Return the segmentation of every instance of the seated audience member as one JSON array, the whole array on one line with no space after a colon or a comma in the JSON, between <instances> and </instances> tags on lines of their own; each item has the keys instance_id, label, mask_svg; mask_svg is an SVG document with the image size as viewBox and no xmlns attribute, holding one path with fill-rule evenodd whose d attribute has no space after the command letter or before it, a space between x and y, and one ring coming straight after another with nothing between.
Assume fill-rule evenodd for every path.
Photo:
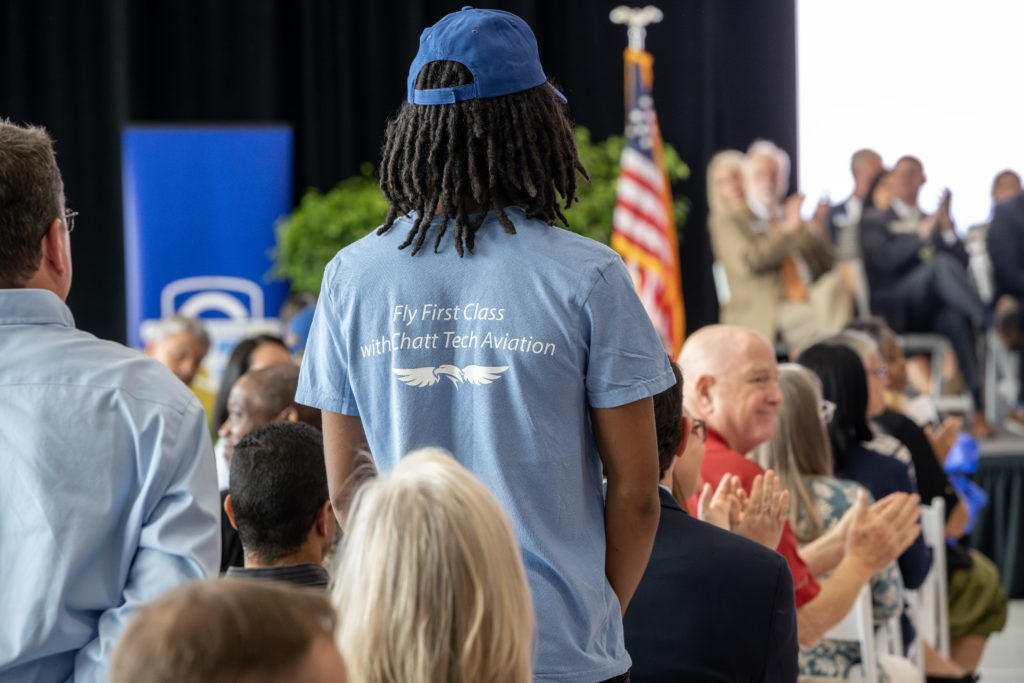
<instances>
[{"instance_id":1,"label":"seated audience member","mask_svg":"<svg viewBox=\"0 0 1024 683\"><path fill-rule=\"evenodd\" d=\"M881 414L884 409L884 392L873 391L871 384L884 387L880 359L870 368L866 368L857 353L843 344L833 341L813 345L798 355L798 362L816 373L821 381L824 400L834 403L836 408L828 429L835 476L860 483L878 500L898 491L917 495L918 491L908 464L869 449L864 445L875 437L869 425L869 419ZM900 557L899 563L904 583L910 589L919 588L931 565L930 554L919 534L915 541Z\"/></svg>"},{"instance_id":2,"label":"seated audience member","mask_svg":"<svg viewBox=\"0 0 1024 683\"><path fill-rule=\"evenodd\" d=\"M181 683L221 683L229 681L245 681L249 683L346 683L345 666L332 639L337 618L326 596L318 592L274 583L240 579L221 579L190 583L162 596L140 610L128 626L113 651L109 683Z\"/></svg>"},{"instance_id":3,"label":"seated audience member","mask_svg":"<svg viewBox=\"0 0 1024 683\"><path fill-rule=\"evenodd\" d=\"M755 476L765 474L758 465L743 456L771 437L782 398L777 382L777 367L773 348L764 337L749 329L716 324L698 330L685 342L680 359L684 379L684 404L689 415L707 422L706 456L700 470L703 480L718 483L726 473L739 476L745 490L749 491ZM794 580L799 643L810 646L849 612L862 586L904 551L916 535L911 525L900 524L897 506L876 504L869 509L857 512L848 523L839 524L798 553L792 528L786 523L777 549L787 560ZM828 578L817 579L830 571Z\"/></svg>"},{"instance_id":4,"label":"seated audience member","mask_svg":"<svg viewBox=\"0 0 1024 683\"><path fill-rule=\"evenodd\" d=\"M866 445L875 438L868 421L884 410L883 368L877 357L871 359L867 368L858 354L846 345L836 340L828 340L804 350L796 360L816 373L821 381L823 397L837 406L828 428L835 473L838 477L854 481L864 486L877 500L896 492L917 493L917 487L908 464L870 449ZM906 588L915 589L921 586L931 566L931 553L925 545L922 535L918 536L899 558L899 568ZM969 675L964 668L941 657L930 644L922 641L926 671L929 675L951 676L956 680ZM905 613L901 619L905 644L909 645L914 639L914 627Z\"/></svg>"},{"instance_id":5,"label":"seated audience member","mask_svg":"<svg viewBox=\"0 0 1024 683\"><path fill-rule=\"evenodd\" d=\"M262 334L241 341L234 348L225 366L215 405L212 425L222 425L227 418L227 405L229 394L238 378L250 370L255 370L275 365L291 363L291 357L287 347L280 338L272 335Z\"/></svg>"},{"instance_id":6,"label":"seated audience member","mask_svg":"<svg viewBox=\"0 0 1024 683\"><path fill-rule=\"evenodd\" d=\"M272 422L250 432L235 447L231 465L231 484L223 505L231 524L238 532L244 553L244 568L229 567L227 575L271 579L327 589L329 577L321 562L334 541L336 522L329 499L321 433L308 425L288 422Z\"/></svg>"},{"instance_id":7,"label":"seated audience member","mask_svg":"<svg viewBox=\"0 0 1024 683\"><path fill-rule=\"evenodd\" d=\"M318 430L322 427L320 411L295 402L294 398L298 382L299 368L289 363L252 370L239 377L229 393L227 418L218 431L222 456L229 467L236 445L254 429L275 421L302 422ZM241 567L244 563L243 550L238 535L223 509L227 488L221 492L222 518L222 548L221 571L226 571L228 567Z\"/></svg>"},{"instance_id":8,"label":"seated audience member","mask_svg":"<svg viewBox=\"0 0 1024 683\"><path fill-rule=\"evenodd\" d=\"M822 401L819 379L809 370L796 364L786 364L779 367L779 385L784 399L775 423L772 438L758 447L751 456L760 466L774 468L793 497L790 518L798 543L805 545L843 521L844 515L856 505L859 497L867 497L866 491L855 483L835 478L832 471L831 454L825 425L831 416L832 404ZM862 663L859 645L853 642L822 639L812 646L800 648L800 675L805 676L830 676L845 680L851 678L851 670ZM872 611L876 628L903 610L903 586L897 565L893 562L871 577ZM914 521L918 518L917 498L910 496L889 498L888 504L897 504L905 518ZM914 665L904 659L900 663L887 661L882 666L890 674ZM912 671L911 681L920 676Z\"/></svg>"},{"instance_id":9,"label":"seated audience member","mask_svg":"<svg viewBox=\"0 0 1024 683\"><path fill-rule=\"evenodd\" d=\"M980 661L988 636L1003 629L1007 613L1007 599L1001 588L998 569L991 560L975 549L952 542L947 544L947 566L951 645L951 659L967 671L976 669ZM966 503L959 497L942 468L942 462L955 442L960 418L947 418L930 439L928 434L906 416L888 408L872 420L874 424L906 445L913 460L916 483L923 500L930 502L935 496L944 498L946 514L945 535L947 539L962 539L969 515ZM889 376L899 382L902 353L894 336L881 320L855 322L856 328L871 336L871 340L883 350L882 357L890 370ZM865 358L864 344L854 341L852 347ZM848 337L844 331L840 339Z\"/></svg>"},{"instance_id":10,"label":"seated audience member","mask_svg":"<svg viewBox=\"0 0 1024 683\"><path fill-rule=\"evenodd\" d=\"M884 318L896 332L939 332L949 339L976 407L970 431L979 437L991 436L992 432L983 415L980 378L975 350L974 327L987 324L988 314L984 305L970 287L966 272L967 254L955 231L949 212L950 192L946 190L936 215L925 216L918 207L918 195L925 178L921 162L913 157L902 157L892 171L891 184L894 197L887 211L866 211L861 221L860 237L873 311Z\"/></svg>"},{"instance_id":11,"label":"seated audience member","mask_svg":"<svg viewBox=\"0 0 1024 683\"><path fill-rule=\"evenodd\" d=\"M186 385L190 384L197 373L203 359L209 350L210 340L200 321L196 319L175 315L161 320L151 328L143 350L146 355L157 360L169 368Z\"/></svg>"},{"instance_id":12,"label":"seated audience member","mask_svg":"<svg viewBox=\"0 0 1024 683\"><path fill-rule=\"evenodd\" d=\"M820 207L820 217L809 223L803 221L800 214L802 195L793 195L781 203L788 186L789 156L769 141L758 141L751 146L743 165L743 184L747 205L742 212L713 212L709 217L709 227L715 256L724 269L731 296L721 310L721 322L747 326L761 333L773 342L779 334L789 345L800 346L823 334L837 331L852 317L852 301L836 271L831 271L834 261L823 223L825 204Z\"/></svg>"},{"instance_id":13,"label":"seated audience member","mask_svg":"<svg viewBox=\"0 0 1024 683\"><path fill-rule=\"evenodd\" d=\"M1018 319L1021 305L1024 305L1024 195L1019 195L996 207L987 238L988 250L992 263L995 285L995 296L999 299L1006 297L1015 300ZM1020 369L1017 404L1006 420L1005 427L1015 433L1024 435L1024 362L1020 362Z\"/></svg>"},{"instance_id":14,"label":"seated audience member","mask_svg":"<svg viewBox=\"0 0 1024 683\"><path fill-rule=\"evenodd\" d=\"M261 334L241 341L234 348L225 366L215 401L211 423L215 428L224 424L228 417L228 401L230 392L238 378L250 370L256 370L275 365L292 363L288 349L280 338L271 335ZM219 438L215 445L215 450L219 490L227 490L229 473L229 458L224 452L226 444Z\"/></svg>"},{"instance_id":15,"label":"seated audience member","mask_svg":"<svg viewBox=\"0 0 1024 683\"><path fill-rule=\"evenodd\" d=\"M969 258L968 269L972 283L980 298L986 305L992 305L995 301L995 286L992 262L988 252L987 238L991 225L991 221L972 226L968 230L963 241ZM997 206L1024 193L1019 175L1010 170L1005 170L996 175L991 190L992 207L993 215Z\"/></svg>"},{"instance_id":16,"label":"seated audience member","mask_svg":"<svg viewBox=\"0 0 1024 683\"><path fill-rule=\"evenodd\" d=\"M483 681L490 683L526 683L530 680L533 612L520 551L509 522L494 496L467 470L441 449L425 449L408 454L389 473L361 485L349 510L332 596L338 613L345 616L337 631L337 641L352 680L368 683L437 683Z\"/></svg>"},{"instance_id":17,"label":"seated audience member","mask_svg":"<svg viewBox=\"0 0 1024 683\"><path fill-rule=\"evenodd\" d=\"M883 171L882 157L873 150L865 148L856 151L852 156L850 168L854 181L854 189L851 195L843 202L834 206L829 210L827 221L829 237L836 250L836 256L841 261L859 258L859 243L857 235L860 220L868 198L868 192L875 180Z\"/></svg>"},{"instance_id":18,"label":"seated audience member","mask_svg":"<svg viewBox=\"0 0 1024 683\"><path fill-rule=\"evenodd\" d=\"M635 682L692 680L794 681L796 677L796 622L792 578L784 558L766 548L689 516L670 491L678 472L689 472L687 493L695 494L702 450L686 446L694 427L682 408L682 376L677 366L673 366L678 383L654 397L661 477L661 516L650 560L623 620L626 646L633 661L630 679Z\"/></svg>"}]
</instances>

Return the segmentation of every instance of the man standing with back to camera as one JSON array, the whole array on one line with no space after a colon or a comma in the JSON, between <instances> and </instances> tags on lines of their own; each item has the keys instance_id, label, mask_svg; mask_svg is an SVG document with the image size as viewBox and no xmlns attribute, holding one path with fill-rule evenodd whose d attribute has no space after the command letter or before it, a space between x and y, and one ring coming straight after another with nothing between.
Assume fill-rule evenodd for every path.
<instances>
[{"instance_id":1,"label":"man standing with back to camera","mask_svg":"<svg viewBox=\"0 0 1024 683\"><path fill-rule=\"evenodd\" d=\"M49 136L41 128L17 126L0 119L0 496L0 681L104 681L111 650L129 618L140 606L178 584L216 572L219 559L217 497L214 461L203 410L192 392L160 363L128 348L75 329L72 314L65 304L72 277L70 238L76 213L65 209L63 184Z\"/></svg>"},{"instance_id":2,"label":"man standing with back to camera","mask_svg":"<svg viewBox=\"0 0 1024 683\"><path fill-rule=\"evenodd\" d=\"M623 644L621 615L640 579L651 550L659 516L657 448L651 397L675 382L669 363L620 258L610 249L553 225L575 198L576 172L583 173L562 95L546 81L531 29L519 18L506 12L463 8L424 31L408 77L408 99L388 126L379 177L390 210L381 229L339 252L327 268L301 372L297 401L322 408L327 471L333 501L341 519L353 487L347 484L361 445L368 444L379 469L388 470L408 451L431 444L448 449L494 493L510 517L520 543L532 593L538 630L535 680L585 683L628 680L630 660ZM602 495L602 466L608 480L606 502Z\"/></svg>"}]
</instances>

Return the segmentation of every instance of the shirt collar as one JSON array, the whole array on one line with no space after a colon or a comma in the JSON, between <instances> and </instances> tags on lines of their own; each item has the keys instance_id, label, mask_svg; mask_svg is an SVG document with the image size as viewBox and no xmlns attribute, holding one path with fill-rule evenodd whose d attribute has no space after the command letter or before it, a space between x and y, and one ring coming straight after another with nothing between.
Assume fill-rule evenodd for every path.
<instances>
[{"instance_id":1,"label":"shirt collar","mask_svg":"<svg viewBox=\"0 0 1024 683\"><path fill-rule=\"evenodd\" d=\"M709 426L705 425L706 432L705 447L705 452L709 445L718 448L733 450L725 441L723 437Z\"/></svg>"},{"instance_id":2,"label":"shirt collar","mask_svg":"<svg viewBox=\"0 0 1024 683\"><path fill-rule=\"evenodd\" d=\"M891 208L896 214L898 218L905 221L914 220L920 217L921 213L917 207L908 204L898 198L893 198L891 204Z\"/></svg>"},{"instance_id":3,"label":"shirt collar","mask_svg":"<svg viewBox=\"0 0 1024 683\"><path fill-rule=\"evenodd\" d=\"M0 325L30 324L39 325L57 325L71 328L75 327L73 315L64 302L53 292L43 289L0 289Z\"/></svg>"}]
</instances>

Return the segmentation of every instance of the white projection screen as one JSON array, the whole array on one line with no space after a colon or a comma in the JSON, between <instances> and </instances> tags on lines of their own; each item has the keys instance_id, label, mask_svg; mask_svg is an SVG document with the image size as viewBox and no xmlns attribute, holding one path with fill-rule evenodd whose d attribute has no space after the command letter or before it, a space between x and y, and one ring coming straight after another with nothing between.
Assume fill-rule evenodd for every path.
<instances>
[{"instance_id":1,"label":"white projection screen","mask_svg":"<svg viewBox=\"0 0 1024 683\"><path fill-rule=\"evenodd\" d=\"M803 208L809 215L817 199L827 195L833 203L843 200L853 189L848 165L851 153L864 146L878 150L888 168L903 154L912 154L922 159L928 180L919 197L922 210L933 211L944 187L952 190L952 213L961 234L971 225L989 220L991 209L990 188L995 174L1007 168L1024 175L1024 27L1024 3L1013 0L797 0L799 186L808 198Z\"/></svg>"}]
</instances>

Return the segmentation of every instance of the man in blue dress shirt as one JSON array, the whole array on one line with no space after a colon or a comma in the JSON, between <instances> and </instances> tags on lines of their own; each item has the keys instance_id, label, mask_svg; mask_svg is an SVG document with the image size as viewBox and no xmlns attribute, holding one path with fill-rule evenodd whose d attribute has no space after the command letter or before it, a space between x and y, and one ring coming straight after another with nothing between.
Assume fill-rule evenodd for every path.
<instances>
[{"instance_id":1,"label":"man in blue dress shirt","mask_svg":"<svg viewBox=\"0 0 1024 683\"><path fill-rule=\"evenodd\" d=\"M62 180L49 136L43 129L17 126L0 120L0 477L0 681L104 681L112 646L131 615L143 604L182 582L215 573L219 563L219 520L215 468L204 413L197 399L167 368L140 353L77 330L65 302L72 279L70 237L76 213L65 208Z\"/></svg>"}]
</instances>

